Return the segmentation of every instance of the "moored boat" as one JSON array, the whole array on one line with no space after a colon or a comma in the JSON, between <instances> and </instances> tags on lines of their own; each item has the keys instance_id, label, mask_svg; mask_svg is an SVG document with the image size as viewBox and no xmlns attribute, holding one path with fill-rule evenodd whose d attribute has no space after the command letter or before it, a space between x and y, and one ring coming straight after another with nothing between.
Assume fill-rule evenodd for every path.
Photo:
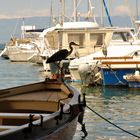
<instances>
[{"instance_id":1,"label":"moored boat","mask_svg":"<svg viewBox=\"0 0 140 140\"><path fill-rule=\"evenodd\" d=\"M132 56L114 57L94 57L96 63L91 65L87 64L80 65L79 70L80 77L82 81L82 84L87 86L90 85L102 85L107 86L105 85L112 86L128 86L128 81L126 78L126 77L133 78L129 75L134 75L133 77L139 77L139 74L135 75L133 74L138 71L139 71L140 67L139 51L137 51L133 53L137 56Z\"/></svg>"},{"instance_id":2,"label":"moored boat","mask_svg":"<svg viewBox=\"0 0 140 140\"><path fill-rule=\"evenodd\" d=\"M79 115L83 114L83 108L79 99L79 93L72 87L65 83L54 80L50 80L46 79L45 81L22 86L16 87L0 90L0 139L8 140L11 139L36 139L59 140L57 139L66 140L71 140L74 136Z\"/></svg>"},{"instance_id":3,"label":"moored boat","mask_svg":"<svg viewBox=\"0 0 140 140\"><path fill-rule=\"evenodd\" d=\"M78 71L82 64L82 68L85 64L86 67L87 63L90 67L96 67L97 63L101 61L98 60L101 59L104 57L108 58L107 59L111 57L123 57L130 56L128 57L135 56L135 52L139 51L140 49L140 42L134 35L131 30L131 28L109 27L111 28L105 27L102 27L91 30L90 31L90 35L94 36L93 40L90 40L90 42L95 42L97 43L93 44L93 48L98 48L98 50L96 50L90 54L77 58L76 58L71 61L70 60L69 69L72 76L72 80L76 81L80 81L81 79ZM98 57L100 59L95 59ZM97 36L99 37L94 37Z\"/></svg>"},{"instance_id":4,"label":"moored boat","mask_svg":"<svg viewBox=\"0 0 140 140\"><path fill-rule=\"evenodd\" d=\"M110 59L112 60L106 60L102 61L100 66L102 78L102 85L117 86L128 86L128 83L126 79L124 79L124 77L127 73L127 75L134 73L135 73L136 70L140 68L140 63L139 59L136 59L132 57L125 59L122 57L122 60L119 56L119 59L114 59L116 60Z\"/></svg>"},{"instance_id":5,"label":"moored boat","mask_svg":"<svg viewBox=\"0 0 140 140\"><path fill-rule=\"evenodd\" d=\"M34 25L24 25L24 19L23 22L23 26L22 24L21 29L22 33L20 38L18 37L11 37L11 39L5 44L5 48L3 50L0 54L0 56L5 57L3 58L8 58L11 60L9 61L18 62L27 62L30 57L34 55L39 53L43 48L44 47L42 41L43 43L42 38L39 38L39 36L44 29L36 29ZM35 44L37 45L34 45Z\"/></svg>"},{"instance_id":6,"label":"moored boat","mask_svg":"<svg viewBox=\"0 0 140 140\"><path fill-rule=\"evenodd\" d=\"M7 43L6 44L5 49L10 60L10 61L17 62L27 62L30 57L34 55L39 53L39 51L43 48L42 41L38 36L39 36L39 35L42 31L43 30L32 29L34 30L30 30L26 31L26 36L23 37L25 38L11 38L9 42Z\"/></svg>"}]
</instances>

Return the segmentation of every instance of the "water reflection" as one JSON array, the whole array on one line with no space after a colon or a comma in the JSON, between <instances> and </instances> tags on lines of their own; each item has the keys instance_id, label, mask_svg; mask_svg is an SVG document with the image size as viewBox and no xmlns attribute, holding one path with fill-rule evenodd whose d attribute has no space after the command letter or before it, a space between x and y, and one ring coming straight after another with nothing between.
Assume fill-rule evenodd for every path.
<instances>
[{"instance_id":1,"label":"water reflection","mask_svg":"<svg viewBox=\"0 0 140 140\"><path fill-rule=\"evenodd\" d=\"M7 60L0 58L0 80L1 78L0 83L0 89L7 88L11 87L16 86L22 85L35 82L40 81L42 79L43 79L39 73L40 66L39 68L38 66L28 63L23 63L25 62L20 63L16 62L12 62L12 63L8 60Z\"/></svg>"},{"instance_id":2,"label":"water reflection","mask_svg":"<svg viewBox=\"0 0 140 140\"><path fill-rule=\"evenodd\" d=\"M140 127L140 90L136 89L132 89L121 87L80 87L76 86L80 91L81 89L81 93L86 93L87 106L88 105L89 106L95 111L112 122L116 124L124 129L133 133L140 136L139 125ZM94 113L90 111L90 110L86 108L84 119L88 133L88 136L84 139L87 140L98 140L103 139L107 140L111 139L116 140L124 140L128 139L132 140L137 139L137 138L126 133L111 125L107 122L102 119ZM76 135L74 139L74 140L78 139L76 136L82 136L82 134L80 130L78 127Z\"/></svg>"},{"instance_id":3,"label":"water reflection","mask_svg":"<svg viewBox=\"0 0 140 140\"><path fill-rule=\"evenodd\" d=\"M126 96L130 95L134 96L136 95L140 95L140 88L134 89L136 88L131 89L133 88L121 87L113 87L98 86L94 87L81 87L81 93L86 93L88 95L92 94L98 96L102 96L103 98L107 98L109 99L113 97L114 96L118 96L116 97L121 96Z\"/></svg>"}]
</instances>

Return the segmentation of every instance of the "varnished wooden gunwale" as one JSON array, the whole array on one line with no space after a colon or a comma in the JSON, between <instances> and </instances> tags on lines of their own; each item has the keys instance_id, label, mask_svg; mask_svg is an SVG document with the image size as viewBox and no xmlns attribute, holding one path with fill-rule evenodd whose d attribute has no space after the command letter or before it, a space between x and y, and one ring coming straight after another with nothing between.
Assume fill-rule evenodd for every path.
<instances>
[{"instance_id":1,"label":"varnished wooden gunwale","mask_svg":"<svg viewBox=\"0 0 140 140\"><path fill-rule=\"evenodd\" d=\"M111 64L115 65L120 64L120 65L129 64L140 64L140 61L103 61L100 63L107 65L113 65Z\"/></svg>"},{"instance_id":2,"label":"varnished wooden gunwale","mask_svg":"<svg viewBox=\"0 0 140 140\"><path fill-rule=\"evenodd\" d=\"M68 98L69 93L70 95L70 90L60 82L53 83L49 82L42 82L38 83L22 86L14 88L10 88L5 90L0 90L0 111L9 110L23 110L21 109L28 110L36 110L54 112L58 110L60 105L60 101L62 100L67 103L69 101L68 99L64 100L66 98Z\"/></svg>"},{"instance_id":3,"label":"varnished wooden gunwale","mask_svg":"<svg viewBox=\"0 0 140 140\"><path fill-rule=\"evenodd\" d=\"M112 59L116 60L121 59L127 60L125 59L133 59L133 57L131 56L125 56L119 57L115 56L117 57L95 57L92 59L99 60L114 60Z\"/></svg>"},{"instance_id":4,"label":"varnished wooden gunwale","mask_svg":"<svg viewBox=\"0 0 140 140\"><path fill-rule=\"evenodd\" d=\"M0 99L4 97L15 96L15 95L24 94L28 94L33 92L42 91L56 91L54 90L58 91L61 90L59 91L63 91L67 94L69 94L70 91L65 86L64 87L62 83L58 82L44 82L46 81L32 84L30 84L17 87L10 88L6 89L0 90Z\"/></svg>"}]
</instances>

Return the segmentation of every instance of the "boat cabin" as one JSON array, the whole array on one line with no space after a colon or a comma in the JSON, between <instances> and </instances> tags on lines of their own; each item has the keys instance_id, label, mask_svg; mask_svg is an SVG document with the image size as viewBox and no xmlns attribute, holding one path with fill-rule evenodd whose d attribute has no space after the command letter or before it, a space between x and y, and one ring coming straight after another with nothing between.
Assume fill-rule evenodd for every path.
<instances>
[{"instance_id":1,"label":"boat cabin","mask_svg":"<svg viewBox=\"0 0 140 140\"><path fill-rule=\"evenodd\" d=\"M83 56L91 54L94 52L101 50L101 48L106 47L112 42L115 43L129 43L133 41L134 39L133 32L132 34L131 29L125 28L109 27L111 28L97 27L99 26L94 23L90 22L66 22L68 23L64 23L63 26L57 25L54 27L47 29L43 32L44 38L45 36L45 42L47 42L47 46L49 46L53 49L60 49L65 48L69 49L69 42L73 41L81 46L73 46L74 50L71 56L72 57L74 57L77 51L80 57Z\"/></svg>"}]
</instances>

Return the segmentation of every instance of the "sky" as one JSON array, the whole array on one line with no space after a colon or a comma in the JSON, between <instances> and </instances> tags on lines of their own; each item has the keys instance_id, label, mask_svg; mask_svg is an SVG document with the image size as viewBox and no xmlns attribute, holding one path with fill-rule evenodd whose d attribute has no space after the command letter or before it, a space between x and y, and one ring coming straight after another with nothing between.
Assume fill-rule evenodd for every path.
<instances>
[{"instance_id":1,"label":"sky","mask_svg":"<svg viewBox=\"0 0 140 140\"><path fill-rule=\"evenodd\" d=\"M63 0L0 0L0 43L2 42L6 42L11 38L11 34L13 36L20 36L21 32L20 27L22 24L22 20L24 17L25 24L28 25L35 25L37 29L38 28L44 28L48 27L48 18L45 18L51 15L50 14L51 1L52 3L52 13L53 17L57 17L60 16L61 10L61 1ZM122 22L124 23L123 25L127 26L127 22L125 18L123 16L129 16L128 18L135 19L136 13L136 1L138 2L137 5L139 5L140 4L140 0L105 0L108 7L109 12L110 16L122 16L123 19L123 20L120 25L122 26ZM77 0L78 5L77 7L77 11L79 15L83 16L87 16L88 10L87 1L91 1L91 7L92 5L93 12L96 17L100 17L102 12L101 13L102 9L101 2L103 0ZM73 1L75 0L65 0L65 17L69 17L73 16L73 8L74 10ZM114 27L116 23L120 22L117 17L117 19L113 21ZM104 16L105 14L106 16L104 8L103 10ZM29 18L31 17L36 17L34 18ZM45 20L42 20L42 16L43 18ZM50 23L50 19L49 17L49 21ZM128 20L129 24L130 20Z\"/></svg>"},{"instance_id":2,"label":"sky","mask_svg":"<svg viewBox=\"0 0 140 140\"><path fill-rule=\"evenodd\" d=\"M7 19L24 17L43 16L49 16L50 14L50 9L51 1L52 1L53 8L53 14L54 16L58 16L58 13L60 13L60 9L61 5L60 0L0 0L0 19ZM108 6L109 12L111 16L133 15L134 17L136 14L136 1L140 1L138 0L105 0ZM94 12L96 16L100 16L101 8L100 1L102 0L91 0L92 5L94 8ZM89 0L76 0L78 1L78 12L82 15L87 9L86 2ZM74 0L65 0L66 2L66 14L68 15L72 15L73 11L73 7L72 2ZM80 1L81 1L81 4L79 4Z\"/></svg>"}]
</instances>

